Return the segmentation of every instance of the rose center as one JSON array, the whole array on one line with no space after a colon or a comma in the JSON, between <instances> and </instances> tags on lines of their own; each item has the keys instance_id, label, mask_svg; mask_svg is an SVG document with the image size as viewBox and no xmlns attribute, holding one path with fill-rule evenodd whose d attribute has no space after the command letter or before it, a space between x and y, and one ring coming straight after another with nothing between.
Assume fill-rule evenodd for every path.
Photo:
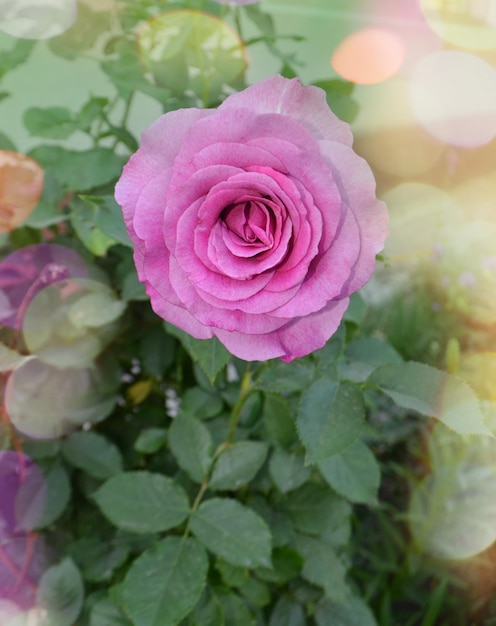
<instances>
[{"instance_id":1,"label":"rose center","mask_svg":"<svg viewBox=\"0 0 496 626\"><path fill-rule=\"evenodd\" d=\"M274 243L274 217L272 213L263 202L256 200L248 200L234 205L230 205L224 209L221 215L221 219L229 231L237 237L238 241L238 245L253 246L265 249L272 247Z\"/></svg>"}]
</instances>

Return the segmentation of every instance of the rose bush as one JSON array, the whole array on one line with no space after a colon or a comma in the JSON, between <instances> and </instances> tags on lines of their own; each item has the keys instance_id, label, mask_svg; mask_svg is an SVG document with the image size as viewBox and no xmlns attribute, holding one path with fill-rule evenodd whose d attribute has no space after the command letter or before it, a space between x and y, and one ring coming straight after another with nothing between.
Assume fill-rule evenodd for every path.
<instances>
[{"instance_id":1,"label":"rose bush","mask_svg":"<svg viewBox=\"0 0 496 626\"><path fill-rule=\"evenodd\" d=\"M366 162L352 150L352 136L348 125L339 120L329 109L323 90L277 75L230 96L216 109L181 109L164 114L143 133L141 146L128 162L116 187L116 198L122 209L127 228L134 245L134 257L139 278L145 285L155 313L199 339L216 337L235 355L246 360L264 360L280 356L286 362L321 348L336 330L349 303L349 295L364 285L373 272L376 254L382 249L388 225L385 205L376 199L374 178Z\"/></svg>"}]
</instances>

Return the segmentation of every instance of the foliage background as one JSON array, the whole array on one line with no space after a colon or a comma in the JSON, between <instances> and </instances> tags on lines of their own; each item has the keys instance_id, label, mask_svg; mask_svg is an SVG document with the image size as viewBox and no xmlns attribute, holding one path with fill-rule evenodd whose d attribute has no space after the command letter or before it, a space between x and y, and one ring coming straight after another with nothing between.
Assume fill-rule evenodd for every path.
<instances>
[{"instance_id":1,"label":"foliage background","mask_svg":"<svg viewBox=\"0 0 496 626\"><path fill-rule=\"evenodd\" d=\"M41 201L26 223L2 236L3 256L47 241L79 252L94 282L68 302L55 287L31 314L31 333L27 314L22 334L3 326L0 359L5 397L0 433L2 450L14 450L24 479L4 491L21 525L1 539L0 616L10 626L35 623L50 626L246 626L488 625L496 622L491 580L495 477L492 439L475 436L492 429L493 399L480 382L480 368L469 367L480 346L492 346L491 324L468 333L466 293L442 290L434 272L421 272L427 256L417 255L413 269L390 261L369 291L355 297L338 332L321 351L292 363L245 363L231 357L219 343L196 341L154 316L136 276L130 246L112 190L126 157L137 148L139 132L161 112L184 106L215 106L231 91L275 71L323 86L333 111L358 127L367 107L366 89L335 77L327 60L342 38L364 20L362 3L334 3L329 13L318 0L310 4L273 2L230 8L209 0L169 1L125 0L108 6L80 1L75 26L45 43L1 36L1 149L25 152L42 166L46 180ZM175 55L166 47L167 64L147 62L145 46L138 55L137 36L153 16L178 8L207 14ZM221 28L224 19L245 43L209 51L202 36ZM89 392L75 403L71 375L91 371ZM386 286L407 271L408 289L391 292ZM12 456L0 456L1 476L12 476ZM386 192L392 175L377 167L379 189ZM189 69L201 58L205 62L199 83ZM35 483L31 460L42 470L44 481ZM45 503L29 513L34 491ZM302 39L303 20L308 19L313 36ZM418 413L438 419L436 427ZM189 12L183 25L196 23ZM318 22L324 12L333 22Z\"/></svg>"}]
</instances>

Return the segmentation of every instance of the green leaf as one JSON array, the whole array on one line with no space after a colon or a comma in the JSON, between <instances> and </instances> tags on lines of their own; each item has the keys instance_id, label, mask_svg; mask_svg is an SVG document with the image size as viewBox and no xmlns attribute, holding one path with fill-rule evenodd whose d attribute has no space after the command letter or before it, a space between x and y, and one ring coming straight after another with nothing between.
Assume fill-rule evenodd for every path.
<instances>
[{"instance_id":1,"label":"green leaf","mask_svg":"<svg viewBox=\"0 0 496 626\"><path fill-rule=\"evenodd\" d=\"M304 560L298 551L288 547L277 547L273 550L272 559L272 569L266 568L257 568L256 573L257 577L264 581L282 584L288 583L299 575L304 565Z\"/></svg>"},{"instance_id":2,"label":"green leaf","mask_svg":"<svg viewBox=\"0 0 496 626\"><path fill-rule=\"evenodd\" d=\"M310 385L315 375L315 366L311 362L303 360L296 360L289 363L279 362L264 369L255 382L255 388L271 392L281 392L289 393L301 391Z\"/></svg>"},{"instance_id":3,"label":"green leaf","mask_svg":"<svg viewBox=\"0 0 496 626\"><path fill-rule=\"evenodd\" d=\"M341 378L347 378L355 382L364 382L374 370L383 365L392 364L402 364L402 358L391 345L375 337L359 337L347 346L345 353L348 363L340 369Z\"/></svg>"},{"instance_id":4,"label":"green leaf","mask_svg":"<svg viewBox=\"0 0 496 626\"><path fill-rule=\"evenodd\" d=\"M342 603L335 603L328 599L324 599L317 604L315 612L315 619L317 626L377 626L377 623L370 609L359 597L353 595L348 597L346 601Z\"/></svg>"},{"instance_id":5,"label":"green leaf","mask_svg":"<svg viewBox=\"0 0 496 626\"><path fill-rule=\"evenodd\" d=\"M298 409L298 416L297 421L300 437L307 450L307 461L311 463L323 460L329 456L343 451L357 439L363 427L365 416L365 412L362 394L356 385L346 382L338 382L322 377L315 381L307 390L302 393Z\"/></svg>"},{"instance_id":6,"label":"green leaf","mask_svg":"<svg viewBox=\"0 0 496 626\"><path fill-rule=\"evenodd\" d=\"M94 499L104 514L115 526L137 533L150 533L164 531L183 523L189 512L189 505L188 498L184 490L171 479L164 475L142 471L140 472L128 472L117 475L108 481L93 494Z\"/></svg>"},{"instance_id":7,"label":"green leaf","mask_svg":"<svg viewBox=\"0 0 496 626\"><path fill-rule=\"evenodd\" d=\"M139 452L145 454L154 454L163 447L167 440L167 433L166 429L160 428L148 428L142 431L141 431L134 445L134 449Z\"/></svg>"},{"instance_id":8,"label":"green leaf","mask_svg":"<svg viewBox=\"0 0 496 626\"><path fill-rule=\"evenodd\" d=\"M72 112L65 108L56 106L47 108L33 107L26 110L23 117L24 124L31 135L51 139L66 139L78 129L77 121Z\"/></svg>"},{"instance_id":9,"label":"green leaf","mask_svg":"<svg viewBox=\"0 0 496 626\"><path fill-rule=\"evenodd\" d=\"M129 238L123 218L122 209L116 202L113 196L94 196L80 195L79 197L84 201L93 212L95 225L105 234L117 242L131 248L133 244Z\"/></svg>"},{"instance_id":10,"label":"green leaf","mask_svg":"<svg viewBox=\"0 0 496 626\"><path fill-rule=\"evenodd\" d=\"M298 438L295 423L295 419L289 401L277 394L264 393L264 397L263 418L266 430L270 440L284 448L290 447Z\"/></svg>"},{"instance_id":11,"label":"green leaf","mask_svg":"<svg viewBox=\"0 0 496 626\"><path fill-rule=\"evenodd\" d=\"M331 492L327 486L311 483L306 483L297 490L290 493L286 501L285 507L295 527L305 533L312 535L320 535L324 533L329 533L341 526L344 520L348 518L351 512L351 506L345 500Z\"/></svg>"},{"instance_id":12,"label":"green leaf","mask_svg":"<svg viewBox=\"0 0 496 626\"><path fill-rule=\"evenodd\" d=\"M114 239L105 234L101 229L96 226L96 219L94 210L81 200L75 199L71 204L71 211L70 218L71 224L80 240L91 253L97 256L101 256L105 255L109 248L117 243Z\"/></svg>"},{"instance_id":13,"label":"green leaf","mask_svg":"<svg viewBox=\"0 0 496 626\"><path fill-rule=\"evenodd\" d=\"M207 419L215 416L222 412L224 405L222 399L218 393L211 393L197 386L186 389L181 401L181 411L190 415L203 419Z\"/></svg>"},{"instance_id":14,"label":"green leaf","mask_svg":"<svg viewBox=\"0 0 496 626\"><path fill-rule=\"evenodd\" d=\"M168 537L144 553L133 563L124 581L123 595L126 610L131 617L135 626L176 626L196 605L205 586L208 567L208 558L203 548L192 538Z\"/></svg>"},{"instance_id":15,"label":"green leaf","mask_svg":"<svg viewBox=\"0 0 496 626\"><path fill-rule=\"evenodd\" d=\"M91 97L83 106L78 114L77 119L78 125L83 131L89 132L93 123L94 122L99 119L105 119L105 109L109 103L108 98L96 97Z\"/></svg>"},{"instance_id":16,"label":"green leaf","mask_svg":"<svg viewBox=\"0 0 496 626\"><path fill-rule=\"evenodd\" d=\"M126 617L118 607L108 598L103 598L94 604L91 610L89 622L89 626L132 626L131 622Z\"/></svg>"},{"instance_id":17,"label":"green leaf","mask_svg":"<svg viewBox=\"0 0 496 626\"><path fill-rule=\"evenodd\" d=\"M15 144L9 139L9 137L2 132L0 132L0 150L17 151Z\"/></svg>"},{"instance_id":18,"label":"green leaf","mask_svg":"<svg viewBox=\"0 0 496 626\"><path fill-rule=\"evenodd\" d=\"M321 474L332 488L339 494L353 502L359 503L376 504L381 475L380 466L370 449L362 441L358 440L340 454L331 456L318 464Z\"/></svg>"},{"instance_id":19,"label":"green leaf","mask_svg":"<svg viewBox=\"0 0 496 626\"><path fill-rule=\"evenodd\" d=\"M303 608L300 604L293 601L286 596L282 596L278 600L271 614L269 622L269 626L306 626L307 624Z\"/></svg>"},{"instance_id":20,"label":"green leaf","mask_svg":"<svg viewBox=\"0 0 496 626\"><path fill-rule=\"evenodd\" d=\"M122 456L118 448L104 436L92 431L86 432L77 432L70 435L62 444L62 453L69 463L93 477L104 480L122 472L123 468Z\"/></svg>"},{"instance_id":21,"label":"green leaf","mask_svg":"<svg viewBox=\"0 0 496 626\"><path fill-rule=\"evenodd\" d=\"M450 375L424 364L413 362L383 366L371 374L367 382L372 385L377 385L401 407L416 411L427 416L435 417L452 429L462 435L475 434L493 435L484 423L479 400L470 386L460 378Z\"/></svg>"},{"instance_id":22,"label":"green leaf","mask_svg":"<svg viewBox=\"0 0 496 626\"><path fill-rule=\"evenodd\" d=\"M99 290L91 291L78 299L68 310L68 316L72 324L79 329L89 329L99 328L115 321L121 316L126 307L126 303L116 299L110 290L105 288Z\"/></svg>"},{"instance_id":23,"label":"green leaf","mask_svg":"<svg viewBox=\"0 0 496 626\"><path fill-rule=\"evenodd\" d=\"M174 419L169 431L169 442L170 448L177 461L179 466L196 482L201 483L207 476L212 463L212 453L213 445L211 436L204 424L197 419L188 415L182 413Z\"/></svg>"},{"instance_id":24,"label":"green leaf","mask_svg":"<svg viewBox=\"0 0 496 626\"><path fill-rule=\"evenodd\" d=\"M176 341L164 331L162 325L151 325L144 329L140 343L139 350L139 357L144 370L153 376L158 377L162 377L166 369L174 363Z\"/></svg>"},{"instance_id":25,"label":"green leaf","mask_svg":"<svg viewBox=\"0 0 496 626\"><path fill-rule=\"evenodd\" d=\"M113 149L97 147L84 151L67 150L59 146L47 145L38 147L30 151L29 156L38 162L56 178L65 189L75 191L86 191L115 181L120 174L125 158L114 153Z\"/></svg>"},{"instance_id":26,"label":"green leaf","mask_svg":"<svg viewBox=\"0 0 496 626\"><path fill-rule=\"evenodd\" d=\"M24 225L36 229L41 229L65 221L68 217L64 212L57 208L57 206L42 199L33 212L24 223Z\"/></svg>"},{"instance_id":27,"label":"green leaf","mask_svg":"<svg viewBox=\"0 0 496 626\"><path fill-rule=\"evenodd\" d=\"M323 541L301 535L298 535L295 540L295 546L304 557L305 561L302 572L302 576L309 582L315 585L323 588L327 597L337 602L343 601L346 595L348 588L345 581L346 569L331 546Z\"/></svg>"},{"instance_id":28,"label":"green leaf","mask_svg":"<svg viewBox=\"0 0 496 626\"><path fill-rule=\"evenodd\" d=\"M220 498L213 498L201 504L199 508L191 517L191 530L206 548L229 563L252 568L260 566L270 566L271 540L270 532L265 523L255 512L235 500Z\"/></svg>"},{"instance_id":29,"label":"green leaf","mask_svg":"<svg viewBox=\"0 0 496 626\"><path fill-rule=\"evenodd\" d=\"M192 337L183 331L165 322L166 331L179 339L194 361L198 362L208 377L212 385L218 373L231 359L231 355L221 343L215 338L207 340L199 340Z\"/></svg>"},{"instance_id":30,"label":"green leaf","mask_svg":"<svg viewBox=\"0 0 496 626\"><path fill-rule=\"evenodd\" d=\"M39 529L50 525L59 518L66 508L70 499L71 491L69 478L65 469L60 463L55 463L45 474L46 498L46 504L41 518L37 525Z\"/></svg>"},{"instance_id":31,"label":"green leaf","mask_svg":"<svg viewBox=\"0 0 496 626\"><path fill-rule=\"evenodd\" d=\"M223 622L219 622L219 624L238 626L256 626L256 621L246 604L238 595L234 593L221 595L219 599L222 605L223 611Z\"/></svg>"},{"instance_id":32,"label":"green leaf","mask_svg":"<svg viewBox=\"0 0 496 626\"><path fill-rule=\"evenodd\" d=\"M268 447L266 443L259 441L241 441L234 444L221 452L216 461L209 484L210 488L217 490L234 490L251 481L258 472L264 463L268 452Z\"/></svg>"},{"instance_id":33,"label":"green leaf","mask_svg":"<svg viewBox=\"0 0 496 626\"><path fill-rule=\"evenodd\" d=\"M24 39L15 39L14 44L10 50L0 52L0 77L27 61L37 42L32 40Z\"/></svg>"},{"instance_id":34,"label":"green leaf","mask_svg":"<svg viewBox=\"0 0 496 626\"><path fill-rule=\"evenodd\" d=\"M51 567L45 571L39 583L36 595L37 604L43 611L41 626L73 626L82 608L84 592L83 582L79 571L71 559L65 558L60 564Z\"/></svg>"},{"instance_id":35,"label":"green leaf","mask_svg":"<svg viewBox=\"0 0 496 626\"><path fill-rule=\"evenodd\" d=\"M116 542L107 540L103 541L95 536L81 538L75 543L70 545L68 549L71 556L76 562L80 568L85 579L90 582L102 582L110 580L115 570L125 562L128 556L130 551L127 546Z\"/></svg>"},{"instance_id":36,"label":"green leaf","mask_svg":"<svg viewBox=\"0 0 496 626\"><path fill-rule=\"evenodd\" d=\"M359 292L355 292L350 298L350 302L349 306L344 315L344 320L356 324L357 326L361 326L365 319L367 308L366 304Z\"/></svg>"},{"instance_id":37,"label":"green leaf","mask_svg":"<svg viewBox=\"0 0 496 626\"><path fill-rule=\"evenodd\" d=\"M298 488L307 481L311 473L311 469L304 466L304 458L300 455L292 454L281 448L276 448L271 457L269 465L269 472L271 477L279 491L283 493L287 493Z\"/></svg>"}]
</instances>

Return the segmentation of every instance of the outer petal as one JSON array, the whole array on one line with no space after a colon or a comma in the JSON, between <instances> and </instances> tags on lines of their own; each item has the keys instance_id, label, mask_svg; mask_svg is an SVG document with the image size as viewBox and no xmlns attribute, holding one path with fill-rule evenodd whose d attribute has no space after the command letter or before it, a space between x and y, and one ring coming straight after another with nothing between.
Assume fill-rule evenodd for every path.
<instances>
[{"instance_id":1,"label":"outer petal","mask_svg":"<svg viewBox=\"0 0 496 626\"><path fill-rule=\"evenodd\" d=\"M341 142L351 147L353 139L349 125L340 120L328 107L325 93L322 89L312 86L302 86L298 78L289 80L279 75L274 75L240 92L231 95L219 106L219 111L231 108L247 108L258 114L269 113L278 113L292 118L303 124L313 135L317 139L325 139Z\"/></svg>"}]
</instances>

